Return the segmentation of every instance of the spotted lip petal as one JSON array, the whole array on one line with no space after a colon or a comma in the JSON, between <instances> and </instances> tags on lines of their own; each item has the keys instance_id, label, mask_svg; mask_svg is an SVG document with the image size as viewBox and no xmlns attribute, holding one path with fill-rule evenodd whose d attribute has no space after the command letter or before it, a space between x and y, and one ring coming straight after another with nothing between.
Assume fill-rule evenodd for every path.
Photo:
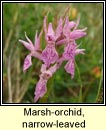
<instances>
[{"instance_id":1,"label":"spotted lip petal","mask_svg":"<svg viewBox=\"0 0 106 130\"><path fill-rule=\"evenodd\" d=\"M64 59L69 61L67 63L65 66L65 69L67 73L70 73L72 78L74 77L74 67L75 69L74 64L74 60L76 55L79 54L84 54L85 49L78 49L79 45L78 47L76 43L75 42L75 41L71 41L73 42L69 42L65 48L63 54Z\"/></svg>"},{"instance_id":2,"label":"spotted lip petal","mask_svg":"<svg viewBox=\"0 0 106 130\"><path fill-rule=\"evenodd\" d=\"M65 66L66 67L64 67L67 73L71 74L71 78L75 77L74 76L75 65L74 64L74 59L70 59Z\"/></svg>"},{"instance_id":3,"label":"spotted lip petal","mask_svg":"<svg viewBox=\"0 0 106 130\"><path fill-rule=\"evenodd\" d=\"M48 82L43 79L41 78L43 77L41 77L36 86L35 93L34 92L35 98L34 96L34 101L37 102L39 98L43 97L44 95L47 91L46 84Z\"/></svg>"},{"instance_id":4,"label":"spotted lip petal","mask_svg":"<svg viewBox=\"0 0 106 130\"><path fill-rule=\"evenodd\" d=\"M55 63L58 57L58 54L54 46L49 46L48 44L44 50L43 49L42 55L42 59L47 66L49 67L50 65L51 64Z\"/></svg>"},{"instance_id":5,"label":"spotted lip petal","mask_svg":"<svg viewBox=\"0 0 106 130\"><path fill-rule=\"evenodd\" d=\"M24 72L32 65L31 56L32 55L27 55L24 61L23 70Z\"/></svg>"},{"instance_id":6,"label":"spotted lip petal","mask_svg":"<svg viewBox=\"0 0 106 130\"><path fill-rule=\"evenodd\" d=\"M38 82L36 86L34 96L35 94L34 101L37 102L39 98L43 97L47 90L46 87L47 82L50 77L52 77L52 76L57 70L57 68L58 70L61 64L56 64L52 66L48 69L47 70L47 66L44 64L42 64L41 69L40 80Z\"/></svg>"},{"instance_id":7,"label":"spotted lip petal","mask_svg":"<svg viewBox=\"0 0 106 130\"><path fill-rule=\"evenodd\" d=\"M76 47L76 43L75 42L71 43L69 42L65 48L63 53L63 57L67 60L71 60L69 59L74 58L75 54Z\"/></svg>"}]
</instances>

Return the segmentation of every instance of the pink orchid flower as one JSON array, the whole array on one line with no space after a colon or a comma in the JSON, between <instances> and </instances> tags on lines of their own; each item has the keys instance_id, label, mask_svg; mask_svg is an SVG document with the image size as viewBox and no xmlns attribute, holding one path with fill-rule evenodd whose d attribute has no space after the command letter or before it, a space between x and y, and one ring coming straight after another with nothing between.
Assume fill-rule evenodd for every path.
<instances>
[{"instance_id":1,"label":"pink orchid flower","mask_svg":"<svg viewBox=\"0 0 106 130\"><path fill-rule=\"evenodd\" d=\"M58 54L55 48L55 33L52 27L52 23L49 23L48 29L47 31L46 22L46 16L44 19L44 24L45 38L47 42L47 46L46 47L42 52L42 59L45 64L49 67L51 63L52 64L55 63L58 58Z\"/></svg>"},{"instance_id":2,"label":"pink orchid flower","mask_svg":"<svg viewBox=\"0 0 106 130\"><path fill-rule=\"evenodd\" d=\"M38 38L37 33L36 31L35 39L35 43L33 44L31 40L30 40L27 36L25 32L25 36L27 40L27 42L22 40L19 40L19 42L21 42L30 52L31 53L27 55L24 61L23 69L24 73L32 64L31 58L32 56L41 60L41 54L39 50L40 50L40 39L42 32L40 34Z\"/></svg>"},{"instance_id":3,"label":"pink orchid flower","mask_svg":"<svg viewBox=\"0 0 106 130\"><path fill-rule=\"evenodd\" d=\"M53 77L52 76L57 70L60 66L59 64L56 64L52 66L48 69L47 70L47 66L44 64L42 64L40 78L36 86L34 94L35 95L34 100L36 102L37 102L39 98L43 97L47 90L46 86L47 84L47 80L48 82L49 78Z\"/></svg>"},{"instance_id":4,"label":"pink orchid flower","mask_svg":"<svg viewBox=\"0 0 106 130\"><path fill-rule=\"evenodd\" d=\"M60 31L61 29L60 33L61 31L61 36L56 40L56 44L58 45L65 44L70 41L73 40L75 40L83 37L86 36L86 32L85 32L87 28L81 29L77 29L77 28L79 24L80 18L78 18L77 22L71 21L69 21L68 17L66 17L65 22L63 27L61 27ZM60 23L61 25L63 24L61 23ZM61 21L62 23L62 20Z\"/></svg>"},{"instance_id":5,"label":"pink orchid flower","mask_svg":"<svg viewBox=\"0 0 106 130\"><path fill-rule=\"evenodd\" d=\"M76 43L75 42L74 40L73 42L69 43L68 44L65 48L64 50L63 57L64 60L68 60L67 64L65 65L65 69L67 73L71 74L72 78L74 77L74 71L75 67L74 62L75 56L78 54L84 54L85 49L78 49L78 47Z\"/></svg>"}]
</instances>

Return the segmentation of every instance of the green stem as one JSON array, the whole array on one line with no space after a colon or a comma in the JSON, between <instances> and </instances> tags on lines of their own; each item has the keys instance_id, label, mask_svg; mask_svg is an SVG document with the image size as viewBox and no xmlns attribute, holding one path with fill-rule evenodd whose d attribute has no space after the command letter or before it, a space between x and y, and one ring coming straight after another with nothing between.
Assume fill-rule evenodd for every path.
<instances>
[{"instance_id":1,"label":"green stem","mask_svg":"<svg viewBox=\"0 0 106 130\"><path fill-rule=\"evenodd\" d=\"M103 75L102 77L103 69L102 71L99 83L97 94L95 101L97 101L99 97L101 87L102 81Z\"/></svg>"},{"instance_id":2,"label":"green stem","mask_svg":"<svg viewBox=\"0 0 106 130\"><path fill-rule=\"evenodd\" d=\"M82 93L82 87L83 89L81 78L79 69L77 63L75 61L76 69L77 69L79 78L80 88L79 94L78 103L82 103L83 102Z\"/></svg>"}]
</instances>

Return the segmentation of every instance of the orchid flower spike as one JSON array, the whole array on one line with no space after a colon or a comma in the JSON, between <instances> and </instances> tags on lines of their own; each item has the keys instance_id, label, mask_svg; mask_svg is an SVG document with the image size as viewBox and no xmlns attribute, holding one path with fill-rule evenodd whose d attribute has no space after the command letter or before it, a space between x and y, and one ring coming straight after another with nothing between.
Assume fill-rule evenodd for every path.
<instances>
[{"instance_id":1,"label":"orchid flower spike","mask_svg":"<svg viewBox=\"0 0 106 130\"><path fill-rule=\"evenodd\" d=\"M67 62L65 66L64 67L65 71L71 75L71 78L74 78L75 68L75 59L76 55L81 54L85 54L85 49L79 49L79 46L81 45L77 45L76 40L78 39L86 36L86 29L88 28L78 29L78 26L80 21L80 17L76 22L72 21L71 20L70 22L68 17L65 18L65 22L61 17L58 21L57 26L55 30L53 29L53 25L51 22L47 24L47 17L45 16L43 24L43 28L45 35L45 39L46 45L44 49L42 51L41 48L41 43L40 39L42 35L42 30L38 37L38 33L36 30L34 45L32 42L25 33L25 38L26 36L27 41L19 40L25 47L25 48L29 50L30 52L26 57L24 61L23 70L24 71L26 71L32 64L31 58L34 57L42 61L43 63L41 67L41 72L39 76L39 81L37 82L34 94L34 101L36 102L46 94L47 90L47 82L60 67L65 60ZM63 45L63 51L60 53L59 54L58 47L62 45Z\"/></svg>"}]
</instances>

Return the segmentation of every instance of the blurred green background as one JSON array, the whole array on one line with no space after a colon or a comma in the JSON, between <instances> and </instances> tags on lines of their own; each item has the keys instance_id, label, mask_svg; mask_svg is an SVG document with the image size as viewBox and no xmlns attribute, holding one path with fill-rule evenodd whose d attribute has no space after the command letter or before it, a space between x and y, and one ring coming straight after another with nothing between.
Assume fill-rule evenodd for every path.
<instances>
[{"instance_id":1,"label":"blurred green background","mask_svg":"<svg viewBox=\"0 0 106 130\"><path fill-rule=\"evenodd\" d=\"M86 49L85 55L80 55L76 56L76 61L77 65L75 71L75 75L74 79L71 79L70 75L65 72L63 64L61 68L54 74L53 78L50 79L48 83L48 91L46 95L41 99L40 99L38 103L45 103L43 102L50 103L103 103L103 83L102 78L103 56L103 3L3 3L3 103L33 103L34 96L34 92L36 84L39 79L40 68L42 63L38 60L33 58L32 60L33 64L25 74L22 70L23 63L25 56L30 52L25 49L23 45L20 44L18 40L21 39L25 40L24 32L28 32L26 33L33 42L36 30L40 31L42 29L43 21L44 16L49 12L48 17L48 21L54 22L54 26L58 18L64 16L66 12L70 19L71 20L77 20L79 15L81 19L80 21L79 28L87 27L87 36L79 40L77 40L77 44L82 43L80 47ZM82 85L82 100L79 100L80 96L80 89ZM65 10L70 7L68 11Z\"/></svg>"}]
</instances>

